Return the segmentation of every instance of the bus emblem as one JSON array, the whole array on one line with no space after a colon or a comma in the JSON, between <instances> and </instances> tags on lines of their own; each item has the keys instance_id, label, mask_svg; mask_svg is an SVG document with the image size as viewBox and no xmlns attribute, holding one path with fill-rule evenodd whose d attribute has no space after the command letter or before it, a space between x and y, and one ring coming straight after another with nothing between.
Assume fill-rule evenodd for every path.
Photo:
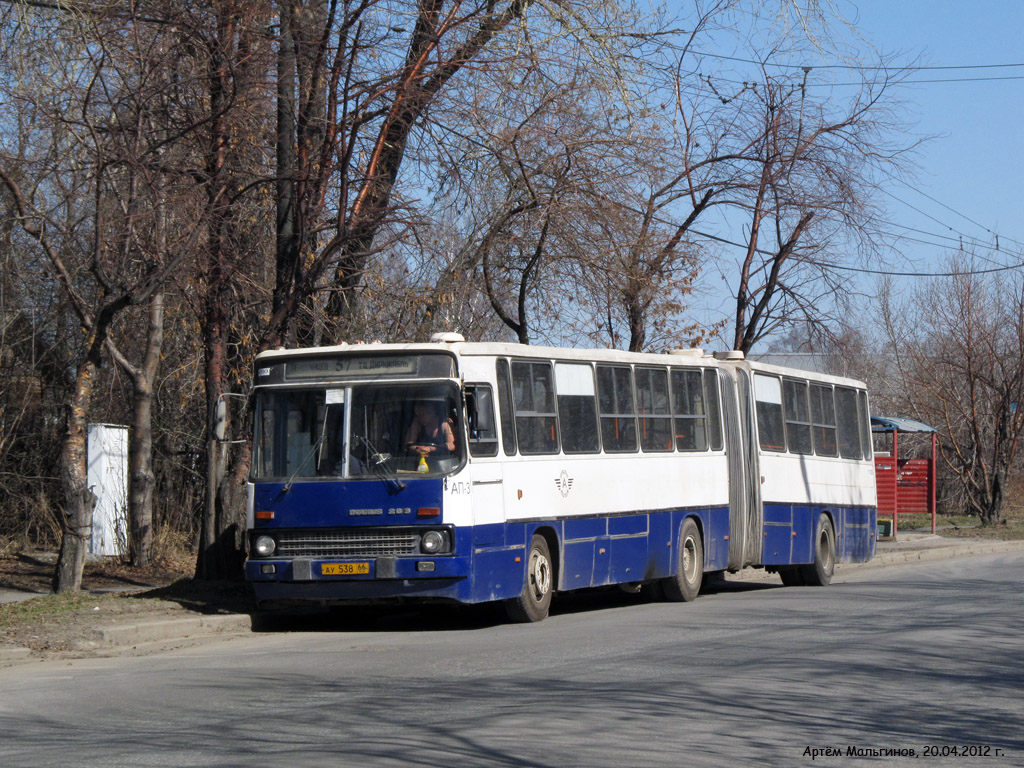
<instances>
[{"instance_id":1,"label":"bus emblem","mask_svg":"<svg viewBox=\"0 0 1024 768\"><path fill-rule=\"evenodd\" d=\"M558 478L555 479L555 483L563 497L567 497L570 490L571 490L574 480L568 476L567 471L563 470Z\"/></svg>"}]
</instances>

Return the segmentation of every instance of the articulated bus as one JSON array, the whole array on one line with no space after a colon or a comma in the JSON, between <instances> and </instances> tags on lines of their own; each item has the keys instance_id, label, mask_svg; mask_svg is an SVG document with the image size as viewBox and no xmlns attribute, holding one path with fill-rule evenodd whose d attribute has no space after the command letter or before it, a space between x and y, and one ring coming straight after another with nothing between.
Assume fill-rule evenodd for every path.
<instances>
[{"instance_id":1,"label":"articulated bus","mask_svg":"<svg viewBox=\"0 0 1024 768\"><path fill-rule=\"evenodd\" d=\"M698 350L654 354L466 342L459 334L437 334L430 343L350 345L264 352L256 358L254 452L249 488L247 576L262 607L404 601L504 602L513 621L539 621L547 616L554 592L618 584L675 602L695 599L706 576L755 567L778 573L786 586L827 585L837 562L866 562L875 552L876 502L867 392L859 381L751 362L736 352L708 355Z\"/></svg>"}]
</instances>

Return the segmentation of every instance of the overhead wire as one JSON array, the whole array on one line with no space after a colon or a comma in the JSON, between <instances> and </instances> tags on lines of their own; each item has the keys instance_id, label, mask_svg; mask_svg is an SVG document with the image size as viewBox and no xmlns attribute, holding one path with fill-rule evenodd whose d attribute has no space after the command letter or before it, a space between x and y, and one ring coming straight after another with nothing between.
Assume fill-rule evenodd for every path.
<instances>
[{"instance_id":1,"label":"overhead wire","mask_svg":"<svg viewBox=\"0 0 1024 768\"><path fill-rule=\"evenodd\" d=\"M937 248L961 250L970 249L992 249L992 243L972 238L959 238L919 229L893 221L886 220L881 222L889 227L904 231L917 233L935 239L926 239L922 237L916 237L896 231L880 231L880 233L898 241L929 246ZM936 239L940 241L944 240L948 242L937 242Z\"/></svg>"},{"instance_id":2,"label":"overhead wire","mask_svg":"<svg viewBox=\"0 0 1024 768\"><path fill-rule=\"evenodd\" d=\"M857 267L833 264L822 265L834 270L841 271L882 276L928 278L955 277L969 275L979 275L999 273L1024 268L1024 260L1020 264L1006 265L980 270L966 270L943 272L922 272L918 271L908 272ZM693 229L689 229L692 233L711 240L746 250L748 246L719 236ZM771 256L775 253L758 248L756 252L762 255Z\"/></svg>"},{"instance_id":3,"label":"overhead wire","mask_svg":"<svg viewBox=\"0 0 1024 768\"><path fill-rule=\"evenodd\" d=\"M1019 76L993 77L958 78L928 79L908 79L900 80L898 84L901 86L921 84L961 83L980 82L1024 80L1024 75ZM862 86L864 82L852 81L850 82L826 83L808 83L807 88L842 87Z\"/></svg>"},{"instance_id":4,"label":"overhead wire","mask_svg":"<svg viewBox=\"0 0 1024 768\"><path fill-rule=\"evenodd\" d=\"M926 198L937 205L976 226L984 230L990 235L1023 248L1024 242L999 234L962 212L950 206L891 173L883 168L881 172L891 180L901 185L907 189ZM946 224L947 229L955 232L962 237L966 235L950 225ZM912 207L898 198L894 198L899 202ZM932 220L942 224L939 220L933 218Z\"/></svg>"},{"instance_id":5,"label":"overhead wire","mask_svg":"<svg viewBox=\"0 0 1024 768\"><path fill-rule=\"evenodd\" d=\"M845 64L788 64L756 60L701 51L688 51L696 56L808 72L814 69L887 72L904 74L917 72L997 70L1024 68L1024 63L881 66L872 66ZM952 236L929 232L894 222L886 222L899 229L949 241L949 243L938 243L893 232L884 233L896 239L945 249L955 244L962 251L964 247L992 249L994 244L963 232L881 187L884 194L956 235ZM910 272L829 265L833 269L869 274L905 277L951 277L963 274L989 274L1021 269L1024 263L1006 265L977 253L973 256L996 266L987 269L953 272ZM944 203L883 169L883 173L893 181L921 195L950 212L980 228L995 239L994 249L1000 251L999 240L1024 248L1024 242L997 233L966 214ZM985 77L906 79L900 81L900 85L933 83L972 82L1024 80L1023 75L1014 75ZM692 229L695 234L735 247L746 248L743 244ZM714 80L747 87L755 83L717 76ZM863 83L807 83L806 87L822 87L852 85L863 85ZM759 249L760 254L772 254ZM701 75L695 69L691 74Z\"/></svg>"},{"instance_id":6,"label":"overhead wire","mask_svg":"<svg viewBox=\"0 0 1024 768\"><path fill-rule=\"evenodd\" d=\"M1016 63L937 65L872 65L820 63L816 64L794 64L766 61L693 50L688 52L694 56L754 65L760 67L770 67L808 72L814 69L869 72L881 72L904 75L922 72L968 71L1017 69L1024 68L1024 62ZM999 76L951 78L906 79L900 81L900 85L1024 80L1024 74ZM834 83L808 83L807 87L815 88L856 86L863 85L863 82Z\"/></svg>"},{"instance_id":7,"label":"overhead wire","mask_svg":"<svg viewBox=\"0 0 1024 768\"><path fill-rule=\"evenodd\" d=\"M959 237L960 250L963 250L964 244L966 238L968 247L976 247L981 246L987 248L991 248L994 246L979 239L965 234L954 228L947 225L948 230L956 232ZM941 225L943 222L919 208L897 196L884 188L879 188L882 193L913 210L919 214ZM981 254L975 254L978 258L982 258L990 263L998 264L999 263ZM1011 238L1003 238L1006 240L1019 246L1018 242ZM986 231L993 234L987 227Z\"/></svg>"},{"instance_id":8,"label":"overhead wire","mask_svg":"<svg viewBox=\"0 0 1024 768\"><path fill-rule=\"evenodd\" d=\"M899 80L897 84L901 86L920 84L929 84L942 83L1004 81L1024 80L1024 74L1019 76L964 78L927 79L907 79ZM812 82L806 83L805 88L812 88L852 87L865 85L865 81L852 81L848 82ZM717 75L716 80L738 85L756 84L751 81L742 81Z\"/></svg>"},{"instance_id":9,"label":"overhead wire","mask_svg":"<svg viewBox=\"0 0 1024 768\"><path fill-rule=\"evenodd\" d=\"M692 55L763 66L794 69L833 69L857 71L891 71L904 72L987 69L1024 68L1024 63L980 64L954 65L931 65L879 66L844 64L789 64L766 61L761 61L700 51L690 51Z\"/></svg>"},{"instance_id":10,"label":"overhead wire","mask_svg":"<svg viewBox=\"0 0 1024 768\"><path fill-rule=\"evenodd\" d=\"M880 168L881 172L892 181L897 183L909 190L921 195L937 205L982 229L995 239L995 250L1000 250L999 241L1012 244L1020 248L1024 248L1024 242L998 233L966 214L946 204L884 169ZM965 233L881 187L883 193L928 219L956 234L958 238L948 238L963 246L965 241L970 245L988 248L994 247L980 238ZM716 76L716 80L746 87L753 85L751 81L741 81ZM976 65L979 66L1024 66L1024 65L1015 65ZM927 245L940 245L924 241L915 240ZM711 86L711 79L709 75L706 82ZM931 234L922 231L918 231L922 234ZM949 237L947 236L933 235L939 237ZM1022 75L1019 79L1024 79Z\"/></svg>"}]
</instances>

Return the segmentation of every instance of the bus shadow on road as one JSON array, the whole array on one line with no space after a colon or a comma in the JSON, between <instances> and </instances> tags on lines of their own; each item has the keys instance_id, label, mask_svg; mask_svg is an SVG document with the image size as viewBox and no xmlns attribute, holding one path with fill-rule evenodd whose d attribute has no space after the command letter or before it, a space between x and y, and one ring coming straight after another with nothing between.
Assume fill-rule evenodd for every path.
<instances>
[{"instance_id":1,"label":"bus shadow on road","mask_svg":"<svg viewBox=\"0 0 1024 768\"><path fill-rule=\"evenodd\" d=\"M255 613L252 618L252 631L263 633L301 632L404 632L421 631L454 632L487 629L509 624L509 619L501 602L473 605L428 604L424 605L359 605L289 611L267 611ZM550 617L605 611L627 610L645 605L670 605L651 591L612 586L557 593L551 606ZM703 587L699 599L719 595L737 594L777 588L782 585L757 581L721 581L708 581Z\"/></svg>"},{"instance_id":2,"label":"bus shadow on road","mask_svg":"<svg viewBox=\"0 0 1024 768\"><path fill-rule=\"evenodd\" d=\"M629 609L640 605L672 605L660 595L657 590L641 589L637 586L623 585L582 590L558 594L552 606L551 615L572 614L603 610ZM760 582L746 582L710 581L701 587L697 601L709 596L750 592L770 588L777 585Z\"/></svg>"},{"instance_id":3,"label":"bus shadow on road","mask_svg":"<svg viewBox=\"0 0 1024 768\"><path fill-rule=\"evenodd\" d=\"M508 621L501 605L486 604L462 606L450 605L398 606L379 605L361 606L343 606L320 610L259 612L252 616L252 628L254 632L267 633L298 632L320 633L353 632L392 632L433 631L443 632L476 630L500 625Z\"/></svg>"}]
</instances>

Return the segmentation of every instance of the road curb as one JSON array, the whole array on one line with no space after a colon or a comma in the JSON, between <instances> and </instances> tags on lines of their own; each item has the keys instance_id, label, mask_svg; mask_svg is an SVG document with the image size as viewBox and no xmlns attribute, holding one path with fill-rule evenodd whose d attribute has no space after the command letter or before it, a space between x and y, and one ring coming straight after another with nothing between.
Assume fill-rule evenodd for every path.
<instances>
[{"instance_id":1,"label":"road curb","mask_svg":"<svg viewBox=\"0 0 1024 768\"><path fill-rule=\"evenodd\" d=\"M1000 553L1024 551L1024 540L950 543L948 539L926 539L921 541L880 543L875 557L864 563L838 563L837 572L846 572L851 570L921 562L931 562L950 559ZM777 578L776 574L767 572L761 568L748 568L734 574L727 574L728 581L752 581Z\"/></svg>"},{"instance_id":2,"label":"road curb","mask_svg":"<svg viewBox=\"0 0 1024 768\"><path fill-rule=\"evenodd\" d=\"M95 638L98 644L107 647L118 647L155 642L172 642L198 636L244 633L252 630L252 620L248 614L229 614L221 615L202 616L128 624L99 628L95 629Z\"/></svg>"},{"instance_id":3,"label":"road curb","mask_svg":"<svg viewBox=\"0 0 1024 768\"><path fill-rule=\"evenodd\" d=\"M31 649L23 647L0 647L0 664L5 664L27 660L31 654Z\"/></svg>"},{"instance_id":4,"label":"road curb","mask_svg":"<svg viewBox=\"0 0 1024 768\"><path fill-rule=\"evenodd\" d=\"M858 567L885 566L884 565L931 561L998 553L1020 551L1024 550L1024 541L1002 541L970 542L951 544L944 542L936 545L916 547L912 546L904 549L896 549L880 552L869 562L861 564L843 564L844 569L854 565Z\"/></svg>"}]
</instances>

